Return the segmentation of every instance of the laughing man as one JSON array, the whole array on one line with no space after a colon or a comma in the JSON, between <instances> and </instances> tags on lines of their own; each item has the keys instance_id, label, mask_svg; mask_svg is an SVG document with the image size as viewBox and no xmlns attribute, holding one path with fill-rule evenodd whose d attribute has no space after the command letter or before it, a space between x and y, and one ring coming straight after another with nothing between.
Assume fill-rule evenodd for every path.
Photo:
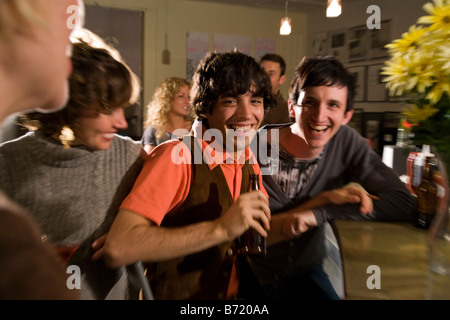
<instances>
[{"instance_id":1,"label":"laughing man","mask_svg":"<svg viewBox=\"0 0 450 320\"><path fill-rule=\"evenodd\" d=\"M285 241L267 247L267 257L253 259L251 264L270 299L339 299L322 265L326 253L325 246L324 223L335 219L412 221L415 210L415 201L395 172L383 164L381 157L372 150L366 140L358 133L347 125L353 114L353 99L355 92L355 82L353 77L340 62L332 57L318 57L316 58L305 58L298 64L289 92L289 109L295 120L294 124L274 125L265 126L260 130L279 129L279 138L274 145L269 139L270 147L268 154L279 159L279 169L274 175L264 175L264 186L269 195L270 208L272 213L271 226L271 233L275 232L275 223L282 216L285 222L278 228L284 231ZM374 196L373 208L367 209L357 201L351 202L319 204L308 210L301 210L299 205L352 182L358 184L370 194ZM336 199L335 195L329 199Z\"/></svg>"},{"instance_id":2,"label":"laughing man","mask_svg":"<svg viewBox=\"0 0 450 320\"><path fill-rule=\"evenodd\" d=\"M250 173L260 174L260 169L249 147L264 116L265 110L275 105L269 77L253 58L238 52L210 53L200 64L194 76L190 98L197 116L192 137L165 142L154 149L147 159L143 169L128 197L124 201L108 235L94 243L94 259L102 257L108 266L117 267L141 260L148 263L148 273L155 299L218 299L243 298L242 293L239 289L241 267L238 263L235 240L249 228L253 228L266 238L270 225L270 213L266 190L240 194L247 189L248 177ZM191 161L200 152L204 161ZM183 162L175 155L181 155Z\"/></svg>"}]
</instances>

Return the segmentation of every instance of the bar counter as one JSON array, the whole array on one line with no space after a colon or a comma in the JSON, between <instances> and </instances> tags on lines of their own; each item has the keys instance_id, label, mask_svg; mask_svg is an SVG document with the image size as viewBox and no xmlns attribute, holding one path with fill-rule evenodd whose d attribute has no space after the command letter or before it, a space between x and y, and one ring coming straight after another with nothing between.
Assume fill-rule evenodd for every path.
<instances>
[{"instance_id":1,"label":"bar counter","mask_svg":"<svg viewBox=\"0 0 450 320\"><path fill-rule=\"evenodd\" d=\"M428 230L420 229L409 223L401 223L366 221L334 221L337 229L337 237L340 247L344 277L345 300L373 300L377 299L400 300L421 300L425 299L427 269L428 245ZM377 273L380 286L379 290L375 286ZM377 266L371 270L370 266ZM379 266L379 272L375 271Z\"/></svg>"}]
</instances>

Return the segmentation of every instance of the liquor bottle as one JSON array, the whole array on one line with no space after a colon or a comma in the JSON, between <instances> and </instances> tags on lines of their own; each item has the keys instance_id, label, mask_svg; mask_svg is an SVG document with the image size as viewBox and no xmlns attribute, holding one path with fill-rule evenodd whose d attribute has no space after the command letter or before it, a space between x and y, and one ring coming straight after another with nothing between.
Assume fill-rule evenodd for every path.
<instances>
[{"instance_id":1,"label":"liquor bottle","mask_svg":"<svg viewBox=\"0 0 450 320\"><path fill-rule=\"evenodd\" d=\"M436 156L432 153L430 153L430 145L423 145L422 148L421 152L416 153L415 156L411 152L410 155L413 159L411 183L411 188L413 192L413 194L417 196L417 192L416 190L419 186L422 180L423 170L427 157L432 157ZM407 166L408 164L408 160L410 160L409 158L407 161Z\"/></svg>"},{"instance_id":2,"label":"liquor bottle","mask_svg":"<svg viewBox=\"0 0 450 320\"><path fill-rule=\"evenodd\" d=\"M406 177L407 175L406 185L407 189L415 196L416 196L415 192L412 186L414 177L415 177L414 172L415 167L414 166L415 160L418 156L418 152L413 151L409 153L409 154L406 161Z\"/></svg>"},{"instance_id":3,"label":"liquor bottle","mask_svg":"<svg viewBox=\"0 0 450 320\"><path fill-rule=\"evenodd\" d=\"M434 173L437 167L436 159L432 156L427 156L425 159L424 168L423 166L422 178L420 183L416 189L417 199L417 216L416 225L419 227L428 229L430 226L432 221L436 214L436 205L438 200L437 195L438 188L436 183L434 179Z\"/></svg>"},{"instance_id":4,"label":"liquor bottle","mask_svg":"<svg viewBox=\"0 0 450 320\"><path fill-rule=\"evenodd\" d=\"M423 173L425 164L426 156L422 153L418 153L414 159L413 166L413 176L411 180L411 187L413 191L413 194L417 195L419 186L422 181Z\"/></svg>"},{"instance_id":5,"label":"liquor bottle","mask_svg":"<svg viewBox=\"0 0 450 320\"><path fill-rule=\"evenodd\" d=\"M265 237L261 236L257 231L251 228L245 232L241 236L239 240L240 248L240 253L247 255L266 255L266 244ZM259 175L253 175L255 174L249 176L249 180L248 193L255 190L259 190Z\"/></svg>"}]
</instances>

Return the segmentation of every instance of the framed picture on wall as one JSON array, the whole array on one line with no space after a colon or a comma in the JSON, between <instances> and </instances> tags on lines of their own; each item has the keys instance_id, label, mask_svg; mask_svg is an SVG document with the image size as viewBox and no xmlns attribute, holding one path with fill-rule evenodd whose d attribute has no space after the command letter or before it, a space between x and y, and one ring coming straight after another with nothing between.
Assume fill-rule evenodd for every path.
<instances>
[{"instance_id":1,"label":"framed picture on wall","mask_svg":"<svg viewBox=\"0 0 450 320\"><path fill-rule=\"evenodd\" d=\"M353 61L363 60L367 59L367 40L368 35L367 30L368 32L367 26L363 25L365 26L360 26L351 28L347 30L347 35L348 59L350 62Z\"/></svg>"},{"instance_id":2,"label":"framed picture on wall","mask_svg":"<svg viewBox=\"0 0 450 320\"><path fill-rule=\"evenodd\" d=\"M237 48L241 52L246 54L251 55L252 51L252 38L248 36L244 36L227 34L214 34L213 38L213 50L217 52L222 52L231 51Z\"/></svg>"},{"instance_id":3,"label":"framed picture on wall","mask_svg":"<svg viewBox=\"0 0 450 320\"><path fill-rule=\"evenodd\" d=\"M348 67L347 69L353 76L355 80L356 86L356 93L354 99L354 101L363 101L365 100L366 86L365 82L366 76L365 74L366 68L365 66L351 66L353 67Z\"/></svg>"},{"instance_id":4,"label":"framed picture on wall","mask_svg":"<svg viewBox=\"0 0 450 320\"><path fill-rule=\"evenodd\" d=\"M258 38L254 39L254 57L258 62L262 56L267 53L274 53L276 48L276 44L274 39L266 38Z\"/></svg>"},{"instance_id":5,"label":"framed picture on wall","mask_svg":"<svg viewBox=\"0 0 450 320\"><path fill-rule=\"evenodd\" d=\"M187 32L187 38L186 42L187 46L186 59L186 79L192 82L192 77L198 65L202 58L206 55L209 50L209 33L205 32Z\"/></svg>"},{"instance_id":6,"label":"framed picture on wall","mask_svg":"<svg viewBox=\"0 0 450 320\"><path fill-rule=\"evenodd\" d=\"M328 54L328 33L326 32L322 32L320 33L316 33L311 35L311 44L310 48L311 52L310 54L311 56L326 55Z\"/></svg>"},{"instance_id":7,"label":"framed picture on wall","mask_svg":"<svg viewBox=\"0 0 450 320\"><path fill-rule=\"evenodd\" d=\"M381 73L381 69L383 68L384 64L376 64L367 66L367 101L386 101L388 98L388 90L386 87L386 83L382 81L384 77Z\"/></svg>"},{"instance_id":8,"label":"framed picture on wall","mask_svg":"<svg viewBox=\"0 0 450 320\"><path fill-rule=\"evenodd\" d=\"M391 42L391 20L383 21L381 23L380 29L373 29L368 31L368 57L372 59L386 57L388 56L388 52L385 45Z\"/></svg>"},{"instance_id":9,"label":"framed picture on wall","mask_svg":"<svg viewBox=\"0 0 450 320\"><path fill-rule=\"evenodd\" d=\"M333 56L337 59L343 63L346 63L348 60L348 52L346 44L346 34L345 30L342 30L338 31L334 31L329 33L328 44L328 54Z\"/></svg>"}]
</instances>

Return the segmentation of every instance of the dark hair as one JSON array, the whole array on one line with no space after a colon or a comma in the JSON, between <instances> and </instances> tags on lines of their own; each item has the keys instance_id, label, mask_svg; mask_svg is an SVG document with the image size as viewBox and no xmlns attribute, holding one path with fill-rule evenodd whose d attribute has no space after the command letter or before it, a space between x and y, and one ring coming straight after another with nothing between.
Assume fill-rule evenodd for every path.
<instances>
[{"instance_id":1,"label":"dark hair","mask_svg":"<svg viewBox=\"0 0 450 320\"><path fill-rule=\"evenodd\" d=\"M226 95L240 95L252 90L254 94L264 99L264 108L266 111L272 108L276 105L276 101L272 93L270 79L268 75L252 57L237 51L231 52L209 53L199 64L193 78L193 85L191 91L191 103L197 116L203 120L202 114L213 113L213 108L219 97Z\"/></svg>"},{"instance_id":2,"label":"dark hair","mask_svg":"<svg viewBox=\"0 0 450 320\"><path fill-rule=\"evenodd\" d=\"M69 79L70 91L70 97L65 108L59 111L51 113L42 113L36 112L28 113L23 116L23 121L28 128L33 129L39 129L46 135L50 136L61 131L64 126L72 127L78 118L82 117L85 111L91 111L107 114L113 110L119 108L125 108L135 103L139 95L140 86L136 76L127 65L114 56L114 52L103 48L96 48L84 42L77 42L73 44L72 57L73 71Z\"/></svg>"},{"instance_id":3,"label":"dark hair","mask_svg":"<svg viewBox=\"0 0 450 320\"><path fill-rule=\"evenodd\" d=\"M330 56L323 57L310 58L304 57L296 68L294 78L291 83L289 90L289 98L293 103L297 102L301 91L307 87L322 86L328 86L337 85L341 87L347 87L348 91L346 110L346 112L353 109L353 101L355 94L356 87L354 78L338 60Z\"/></svg>"},{"instance_id":4,"label":"dark hair","mask_svg":"<svg viewBox=\"0 0 450 320\"><path fill-rule=\"evenodd\" d=\"M260 63L263 61L269 61L278 63L280 66L281 73L280 76L281 76L285 75L286 69L286 65L285 61L282 56L279 55L274 53L267 53L261 57L260 62Z\"/></svg>"}]
</instances>

